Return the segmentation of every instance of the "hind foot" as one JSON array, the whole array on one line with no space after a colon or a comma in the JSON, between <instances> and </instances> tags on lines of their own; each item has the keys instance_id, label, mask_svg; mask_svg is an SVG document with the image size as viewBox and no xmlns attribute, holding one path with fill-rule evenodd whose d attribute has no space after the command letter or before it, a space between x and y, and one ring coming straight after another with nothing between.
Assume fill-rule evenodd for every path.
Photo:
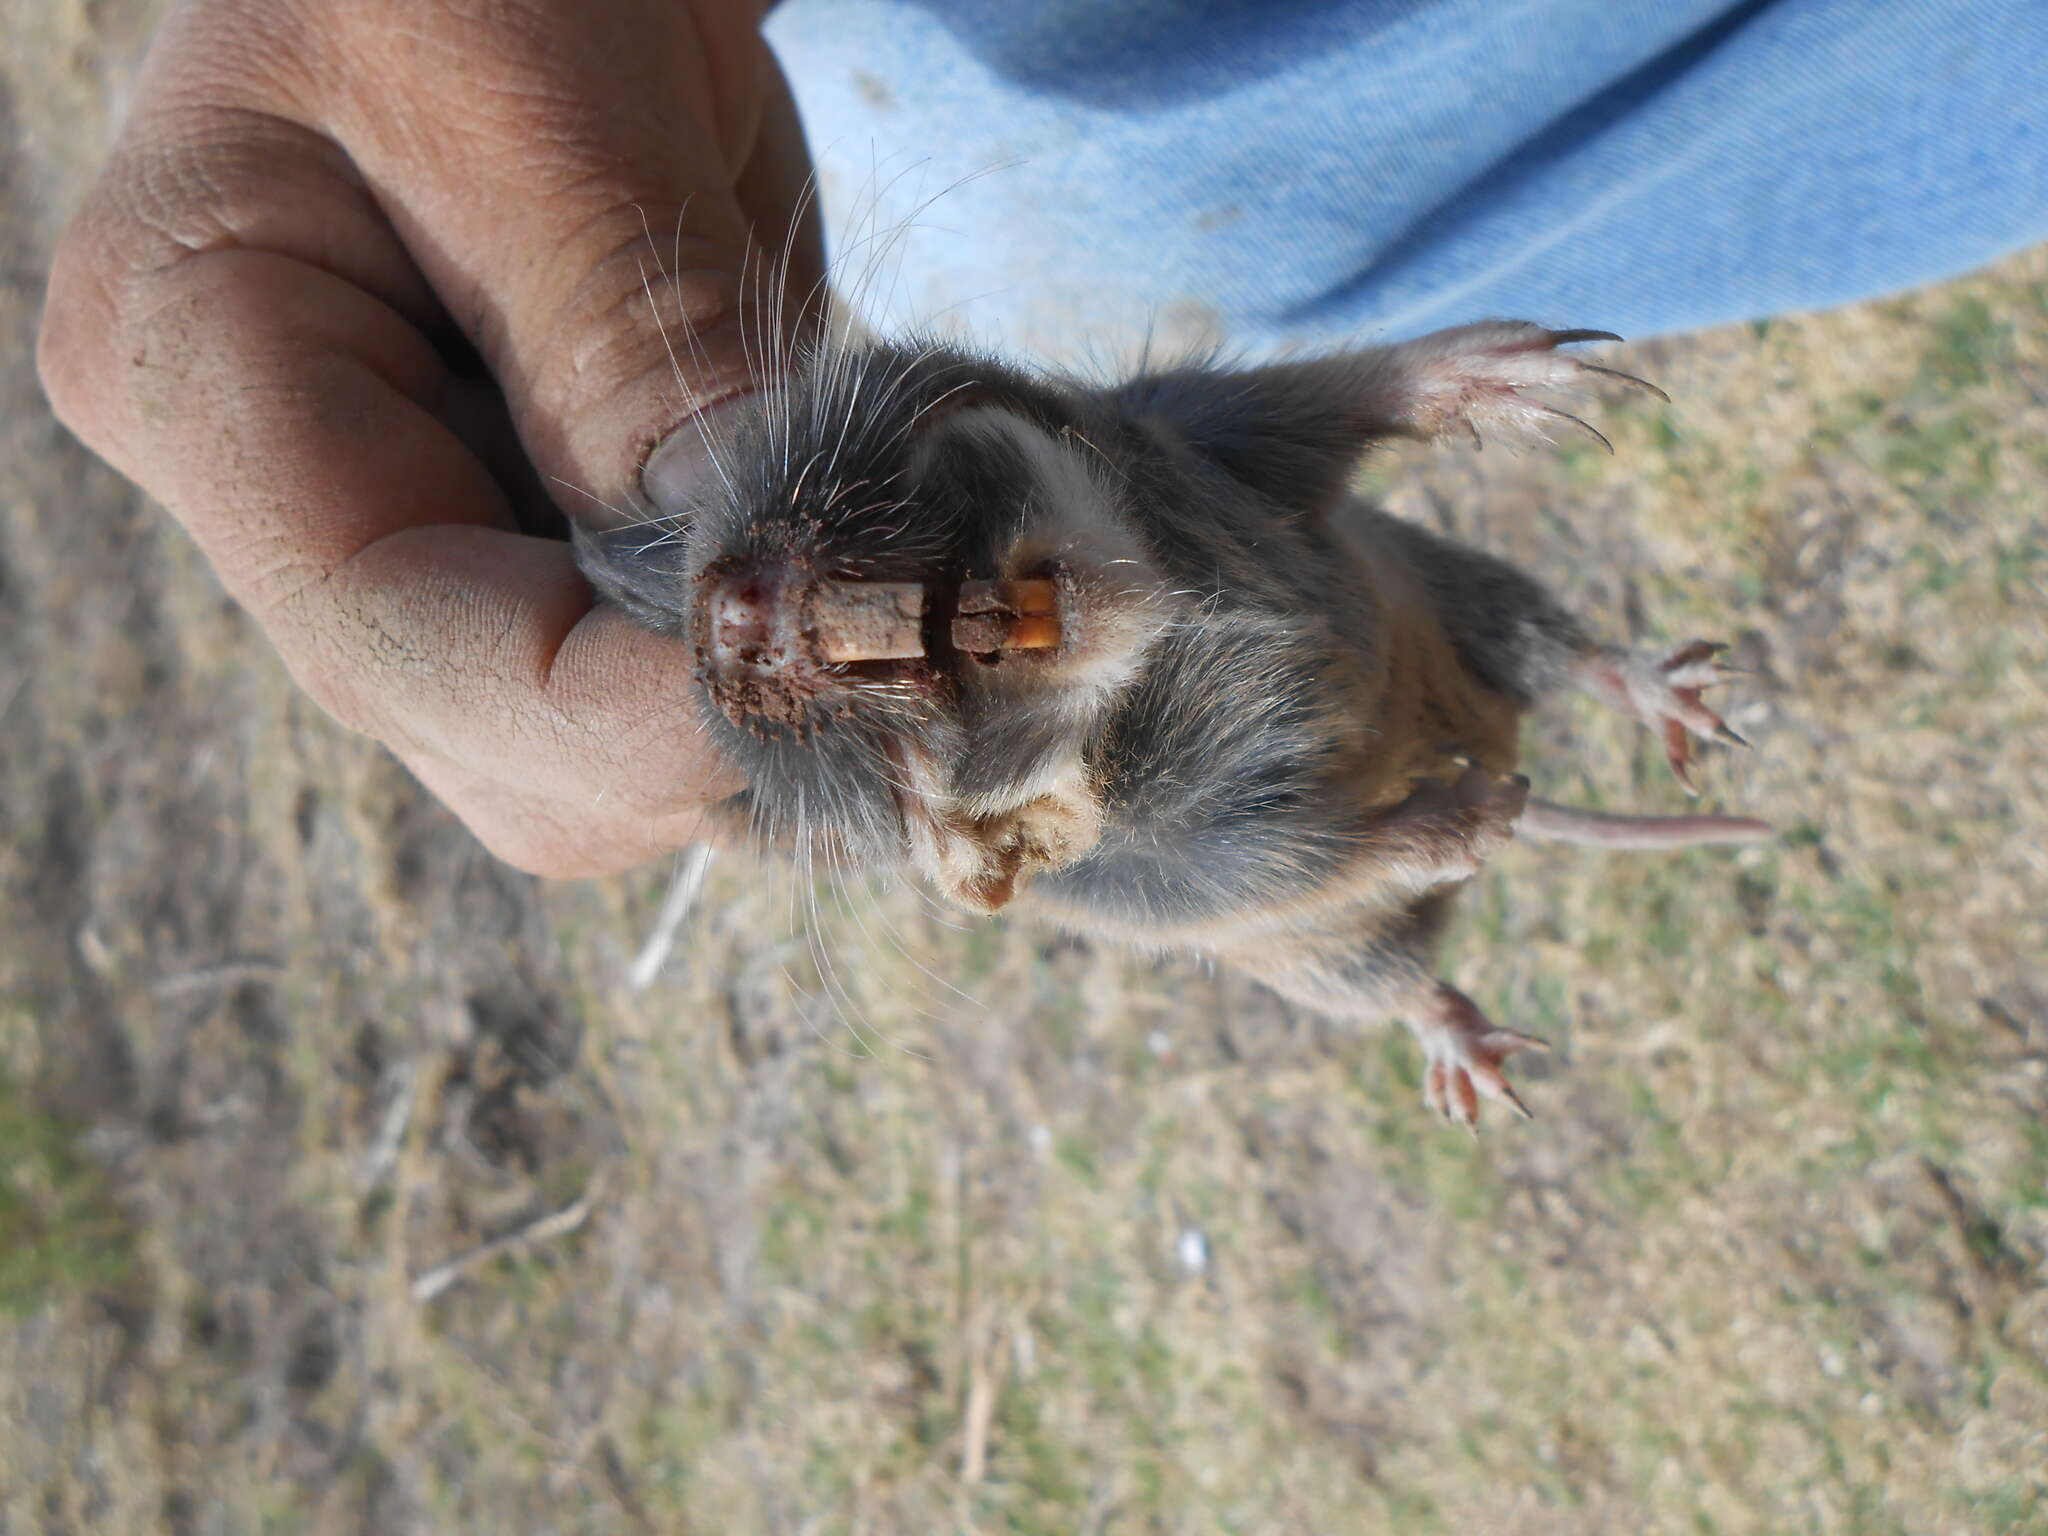
<instances>
[{"instance_id":1,"label":"hind foot","mask_svg":"<svg viewBox=\"0 0 2048 1536\"><path fill-rule=\"evenodd\" d=\"M1750 744L1701 701L1703 689L1724 683L1733 670L1714 659L1729 648L1725 643L1694 640L1666 654L1607 647L1589 654L1579 667L1580 686L1621 712L1660 732L1671 771L1689 794L1699 794L1690 770L1694 759L1690 737L1714 738L1730 745L1746 747Z\"/></svg>"},{"instance_id":2,"label":"hind foot","mask_svg":"<svg viewBox=\"0 0 2048 1536\"><path fill-rule=\"evenodd\" d=\"M1609 439L1585 421L1533 397L1533 392L1570 393L1600 377L1640 389L1666 401L1670 398L1651 383L1556 350L1572 343L1621 340L1611 332L1591 330L1550 330L1527 322L1487 321L1432 333L1393 349L1407 372L1406 385L1414 392L1405 423L1415 436L1431 440L1455 430L1468 434L1476 446L1483 446L1482 429L1548 441L1561 424L1585 432L1613 452Z\"/></svg>"},{"instance_id":3,"label":"hind foot","mask_svg":"<svg viewBox=\"0 0 2048 1536\"><path fill-rule=\"evenodd\" d=\"M1513 837L1528 800L1529 780L1518 773L1498 777L1474 765L1452 783L1433 781L1423 784L1385 815L1376 829L1379 855L1406 868L1406 885L1418 892L1473 878L1497 850Z\"/></svg>"},{"instance_id":4,"label":"hind foot","mask_svg":"<svg viewBox=\"0 0 2048 1536\"><path fill-rule=\"evenodd\" d=\"M1526 1120L1533 1116L1506 1080L1502 1066L1507 1057L1520 1050L1549 1050L1546 1041L1517 1031L1496 1027L1469 998L1448 984L1438 982L1408 1016L1409 1025L1425 1052L1424 1103L1437 1114L1476 1132L1480 1098L1506 1106Z\"/></svg>"}]
</instances>

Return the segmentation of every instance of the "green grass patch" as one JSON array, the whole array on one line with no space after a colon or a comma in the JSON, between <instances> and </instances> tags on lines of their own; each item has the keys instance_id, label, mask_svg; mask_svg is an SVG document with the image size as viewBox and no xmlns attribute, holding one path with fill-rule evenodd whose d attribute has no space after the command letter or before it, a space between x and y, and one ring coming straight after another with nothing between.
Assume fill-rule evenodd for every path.
<instances>
[{"instance_id":1,"label":"green grass patch","mask_svg":"<svg viewBox=\"0 0 2048 1536\"><path fill-rule=\"evenodd\" d=\"M114 1198L110 1177L82 1148L82 1127L37 1105L29 1087L0 1072L0 1311L17 1317L97 1291L119 1287L135 1273L133 1229Z\"/></svg>"}]
</instances>

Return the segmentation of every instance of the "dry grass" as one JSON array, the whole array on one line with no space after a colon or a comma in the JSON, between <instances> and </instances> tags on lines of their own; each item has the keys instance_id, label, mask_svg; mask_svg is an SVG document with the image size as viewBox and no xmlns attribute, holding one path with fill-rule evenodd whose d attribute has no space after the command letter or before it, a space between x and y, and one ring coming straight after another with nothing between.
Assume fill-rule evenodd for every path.
<instances>
[{"instance_id":1,"label":"dry grass","mask_svg":"<svg viewBox=\"0 0 2048 1536\"><path fill-rule=\"evenodd\" d=\"M1393 504L1525 559L1616 632L1729 634L1754 674L1732 718L1759 750L1709 762L1710 797L1783 826L1777 847L1665 857L1510 849L1470 895L1449 962L1460 986L1561 1049L1519 1072L1540 1119L1465 1141L1421 1115L1413 1050L1296 1015L1248 985L1006 924L958 929L907 890L820 900L815 944L792 934L790 877L719 863L666 975L637 995L623 978L664 876L545 890L490 866L393 768L299 702L185 547L34 415L15 376L5 460L6 667L35 670L10 719L0 860L0 1039L7 1143L33 1150L0 1184L96 1237L18 1275L0 1333L0 1530L1335 1532L2014 1532L2048 1529L2048 911L2037 787L2048 778L2048 254L1940 289L1847 312L1633 350L1680 405L1605 410L1620 456L1414 458L1380 472ZM1648 740L1568 704L1531 741L1538 790L1609 806L1676 803ZM413 1277L590 1193L580 1229L488 1260L424 1303ZM6 322L24 335L34 284L14 284Z\"/></svg>"}]
</instances>

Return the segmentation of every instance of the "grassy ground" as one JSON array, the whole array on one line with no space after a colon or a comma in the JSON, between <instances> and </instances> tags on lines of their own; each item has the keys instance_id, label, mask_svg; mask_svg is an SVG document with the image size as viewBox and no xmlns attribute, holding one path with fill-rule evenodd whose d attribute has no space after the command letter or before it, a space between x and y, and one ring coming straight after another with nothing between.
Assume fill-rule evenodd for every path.
<instances>
[{"instance_id":1,"label":"grassy ground","mask_svg":"<svg viewBox=\"0 0 2048 1536\"><path fill-rule=\"evenodd\" d=\"M1664 857L1511 848L1470 894L1448 964L1459 986L1560 1049L1517 1070L1538 1119L1467 1141L1421 1115L1414 1050L1297 1015L1247 984L1006 924L956 928L909 892L810 895L733 859L719 865L662 979L637 994L622 979L667 875L545 889L492 865L389 764L304 704L180 538L46 420L23 364L48 236L87 167L140 22L123 9L33 0L4 75L13 150L0 385L0 1407L0 1531L1287 1532L2014 1532L2048 1530L2048 905L2038 787L2048 776L2048 253L1914 297L1630 351L1678 406L1616 401L1599 416L1620 454L1412 456L1377 473L1391 504L1527 561L1618 635L1726 634L1752 672L1730 715L1758 751L1708 762L1709 798L1786 828L1776 847ZM1538 792L1613 807L1678 803L1648 740L1571 704L1531 735ZM477 1255L553 1212L560 1230Z\"/></svg>"}]
</instances>

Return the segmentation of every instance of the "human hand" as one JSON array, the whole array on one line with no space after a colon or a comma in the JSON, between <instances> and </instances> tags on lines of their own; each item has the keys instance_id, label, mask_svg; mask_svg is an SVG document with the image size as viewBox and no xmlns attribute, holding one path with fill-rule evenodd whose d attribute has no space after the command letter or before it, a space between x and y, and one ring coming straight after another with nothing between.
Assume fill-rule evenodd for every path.
<instances>
[{"instance_id":1,"label":"human hand","mask_svg":"<svg viewBox=\"0 0 2048 1536\"><path fill-rule=\"evenodd\" d=\"M147 61L123 138L55 256L40 346L42 378L60 417L184 524L308 692L341 721L382 740L500 856L535 873L571 877L625 868L691 840L703 806L739 787L698 728L685 648L596 605L564 542L520 533L521 515L547 499L625 504L648 451L697 412L751 386L743 337L760 340L742 286L786 249L792 313L813 293L819 258L798 213L807 163L786 85L758 33L761 5L710 0L503 0L489 7L390 0L192 0L172 12Z\"/></svg>"}]
</instances>

